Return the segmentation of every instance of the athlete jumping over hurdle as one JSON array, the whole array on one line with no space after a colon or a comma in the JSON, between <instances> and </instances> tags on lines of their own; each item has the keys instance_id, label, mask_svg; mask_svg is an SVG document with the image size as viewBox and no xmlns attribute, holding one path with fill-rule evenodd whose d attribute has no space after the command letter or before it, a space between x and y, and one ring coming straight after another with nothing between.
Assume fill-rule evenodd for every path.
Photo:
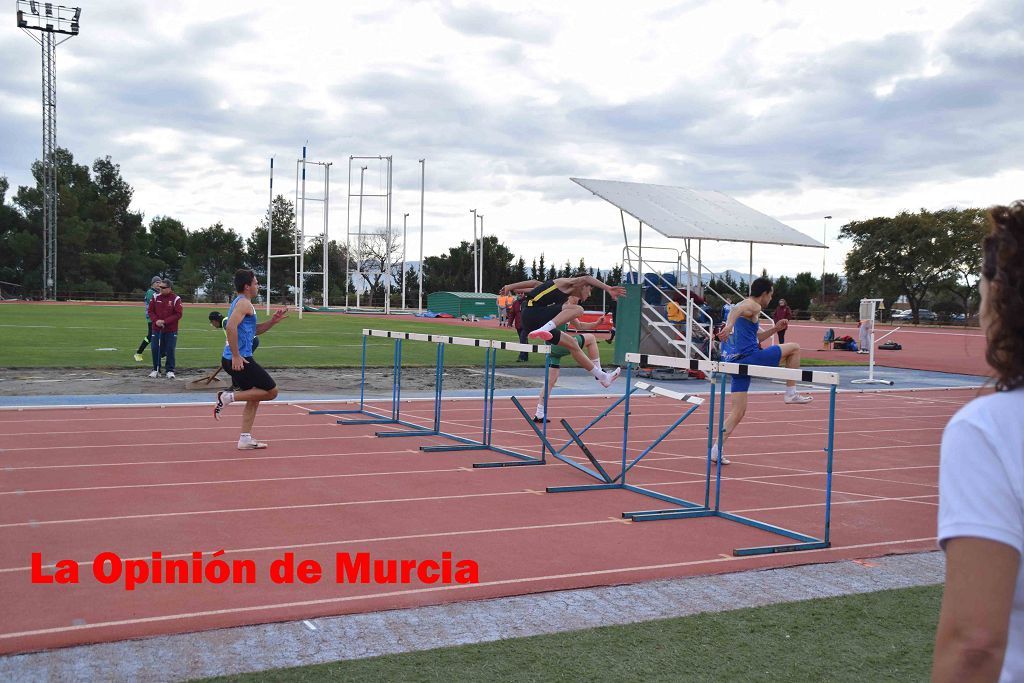
<instances>
[{"instance_id":1,"label":"athlete jumping over hurdle","mask_svg":"<svg viewBox=\"0 0 1024 683\"><path fill-rule=\"evenodd\" d=\"M729 362L774 367L783 362L787 368L796 369L800 368L800 346L795 343L786 343L761 349L760 342L787 328L789 322L781 319L773 327L761 330L758 323L758 316L771 300L773 293L773 284L770 279L763 277L751 282L750 295L741 302L732 306L725 325L718 336L723 343L722 361ZM751 377L734 374L731 379L731 410L724 422L724 432L722 436L722 447L743 418L746 410ZM794 379L786 382L785 404L801 404L810 402L813 397L797 393ZM717 462L717 443L712 448L712 461ZM730 464L729 460L723 456L722 465Z\"/></svg>"},{"instance_id":2,"label":"athlete jumping over hurdle","mask_svg":"<svg viewBox=\"0 0 1024 683\"><path fill-rule=\"evenodd\" d=\"M556 386L560 375L561 359L571 353L567 348L560 345L552 347L549 358L549 376L547 385L538 400L533 421L538 423L549 422L545 412L545 405L552 389ZM571 335L593 363L600 367L600 356L597 340L594 334L584 333ZM597 328L606 318L606 314L600 320L588 324L578 320L574 324L578 329L585 330ZM574 297L569 297L567 304L575 304L579 301ZM559 328L562 333L567 331L567 324Z\"/></svg>"},{"instance_id":3,"label":"athlete jumping over hurdle","mask_svg":"<svg viewBox=\"0 0 1024 683\"><path fill-rule=\"evenodd\" d=\"M604 290L615 300L626 294L625 287L611 286L591 276L572 277L544 281L530 280L504 286L500 293L528 292L522 311L522 328L529 330L528 338L541 340L552 345L566 348L580 366L592 374L603 387L608 388L620 374L620 368L607 372L585 354L573 336L561 334L559 327L576 319L584 313L582 306L577 303L569 303L569 297L575 297L580 303L589 298L594 287Z\"/></svg>"}]
</instances>

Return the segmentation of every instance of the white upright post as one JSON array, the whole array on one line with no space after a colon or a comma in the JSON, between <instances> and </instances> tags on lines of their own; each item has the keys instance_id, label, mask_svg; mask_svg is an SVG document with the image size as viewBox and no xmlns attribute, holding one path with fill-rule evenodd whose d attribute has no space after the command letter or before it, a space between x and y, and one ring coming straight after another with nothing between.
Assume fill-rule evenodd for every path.
<instances>
[{"instance_id":1,"label":"white upright post","mask_svg":"<svg viewBox=\"0 0 1024 683\"><path fill-rule=\"evenodd\" d=\"M471 249L473 262L473 277L472 288L475 293L477 278L477 266L478 268L477 259L477 230L476 209L472 209L471 211L473 223L473 236Z\"/></svg>"},{"instance_id":2,"label":"white upright post","mask_svg":"<svg viewBox=\"0 0 1024 683\"><path fill-rule=\"evenodd\" d=\"M265 301L266 314L270 315L270 287L272 255L273 208L273 178L274 160L272 156L270 159L270 175L269 192L268 215L268 224L267 237L268 241L267 250L267 268L265 282L266 291L264 295Z\"/></svg>"},{"instance_id":3,"label":"white upright post","mask_svg":"<svg viewBox=\"0 0 1024 683\"><path fill-rule=\"evenodd\" d=\"M407 255L406 251L407 235L407 219L410 213L403 213L403 237L402 260L402 274L401 278L402 286L402 311L406 310L406 259Z\"/></svg>"},{"instance_id":4,"label":"white upright post","mask_svg":"<svg viewBox=\"0 0 1024 683\"><path fill-rule=\"evenodd\" d=\"M423 274L424 234L424 203L425 181L425 159L420 159L421 169L421 189L420 234L419 266L418 271L418 287L419 299L418 304L420 312L423 313Z\"/></svg>"}]
</instances>

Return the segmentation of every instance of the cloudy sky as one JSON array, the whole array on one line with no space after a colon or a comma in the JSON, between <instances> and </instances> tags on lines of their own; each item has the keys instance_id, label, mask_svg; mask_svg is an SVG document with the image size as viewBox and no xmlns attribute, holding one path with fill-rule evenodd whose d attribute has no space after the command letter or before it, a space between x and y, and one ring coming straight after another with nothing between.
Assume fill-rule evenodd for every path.
<instances>
[{"instance_id":1,"label":"cloudy sky","mask_svg":"<svg viewBox=\"0 0 1024 683\"><path fill-rule=\"evenodd\" d=\"M472 234L471 208L485 214L485 228L529 260L544 251L549 262L579 261L608 267L620 260L623 240L618 211L567 180L571 176L647 182L720 190L820 240L828 214L828 270L839 270L844 251L833 238L842 223L909 209L988 205L1024 197L1024 3L1019 0L859 0L853 3L812 0L686 0L679 2L368 2L114 2L83 0L82 34L58 48L58 139L82 164L110 154L135 190L135 206L147 216L173 215L194 229L219 221L247 235L266 210L269 158L276 157L275 191L294 197L295 160L308 140L310 159L331 161L331 238L344 240L350 155L394 156L394 223L410 212L410 260L418 257L420 158L426 158L426 255L439 253ZM0 29L0 171L15 186L28 182L27 169L40 152L40 49L14 25L13 7ZM821 269L821 250L757 246L754 265L776 274ZM747 270L746 247L706 244L703 255L711 268ZM380 164L369 162L363 178L368 191L381 186ZM368 200L367 223L381 218ZM307 224L323 222L312 209ZM321 183L309 182L310 197Z\"/></svg>"}]
</instances>

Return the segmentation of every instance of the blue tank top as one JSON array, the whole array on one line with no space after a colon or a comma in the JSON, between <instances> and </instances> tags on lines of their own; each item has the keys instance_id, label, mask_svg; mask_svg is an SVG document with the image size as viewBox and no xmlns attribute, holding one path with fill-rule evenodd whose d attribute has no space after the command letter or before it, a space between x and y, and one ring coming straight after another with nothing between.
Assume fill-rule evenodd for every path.
<instances>
[{"instance_id":1,"label":"blue tank top","mask_svg":"<svg viewBox=\"0 0 1024 683\"><path fill-rule=\"evenodd\" d=\"M758 350L760 346L757 337L759 325L741 316L736 322L733 333L723 346L723 359L729 362L740 359Z\"/></svg>"},{"instance_id":2,"label":"blue tank top","mask_svg":"<svg viewBox=\"0 0 1024 683\"><path fill-rule=\"evenodd\" d=\"M241 302L243 306L248 305L252 311L244 317L237 330L238 336L238 347L240 355L245 358L251 358L254 350L253 343L256 336L256 316L250 300L240 295L235 298L231 305L227 316L224 321L226 326L227 321L231 316L236 305ZM232 356L230 346L226 342L222 357L230 360Z\"/></svg>"}]
</instances>

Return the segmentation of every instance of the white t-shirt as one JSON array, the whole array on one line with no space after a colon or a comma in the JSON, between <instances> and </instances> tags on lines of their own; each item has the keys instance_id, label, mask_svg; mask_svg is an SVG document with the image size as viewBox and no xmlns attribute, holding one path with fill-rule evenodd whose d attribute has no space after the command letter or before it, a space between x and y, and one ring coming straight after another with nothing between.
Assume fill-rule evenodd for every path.
<instances>
[{"instance_id":1,"label":"white t-shirt","mask_svg":"<svg viewBox=\"0 0 1024 683\"><path fill-rule=\"evenodd\" d=\"M1008 392L1000 392L976 399L958 411L945 428L941 448L938 529L939 544L956 537L972 537L995 541L1011 546L1024 558L1024 388ZM1017 577L1010 620L1007 648L1000 681L1024 681L1024 560Z\"/></svg>"}]
</instances>

